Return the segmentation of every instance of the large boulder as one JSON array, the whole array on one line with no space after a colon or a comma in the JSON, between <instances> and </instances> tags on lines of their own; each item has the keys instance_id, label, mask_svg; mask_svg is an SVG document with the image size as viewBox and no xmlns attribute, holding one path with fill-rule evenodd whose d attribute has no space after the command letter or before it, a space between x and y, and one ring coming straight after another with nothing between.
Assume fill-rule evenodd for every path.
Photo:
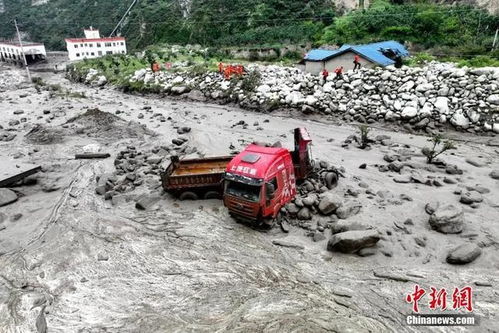
<instances>
[{"instance_id":1,"label":"large boulder","mask_svg":"<svg viewBox=\"0 0 499 333\"><path fill-rule=\"evenodd\" d=\"M330 192L326 192L321 195L320 201L318 206L318 210L323 214L325 215L329 215L335 212L337 208L339 208L342 204L342 198L338 195L336 193Z\"/></svg>"},{"instance_id":2,"label":"large boulder","mask_svg":"<svg viewBox=\"0 0 499 333\"><path fill-rule=\"evenodd\" d=\"M18 198L17 194L9 189L5 188L0 188L0 207L7 205L16 201Z\"/></svg>"},{"instance_id":3,"label":"large boulder","mask_svg":"<svg viewBox=\"0 0 499 333\"><path fill-rule=\"evenodd\" d=\"M363 248L370 247L374 246L379 241L380 237L377 231L373 230L358 230L356 231L349 231L338 233L333 235L328 242L327 247L328 251L338 251L344 253L355 253Z\"/></svg>"},{"instance_id":4,"label":"large boulder","mask_svg":"<svg viewBox=\"0 0 499 333\"><path fill-rule=\"evenodd\" d=\"M190 88L186 86L175 86L170 89L172 90L170 90L172 94L181 95L181 94L188 93L190 90Z\"/></svg>"},{"instance_id":5,"label":"large boulder","mask_svg":"<svg viewBox=\"0 0 499 333\"><path fill-rule=\"evenodd\" d=\"M461 128L465 129L469 127L470 123L469 119L464 115L462 111L458 110L460 111L455 112L453 116L452 116L450 120L451 124L452 124L457 127L461 127Z\"/></svg>"},{"instance_id":6,"label":"large boulder","mask_svg":"<svg viewBox=\"0 0 499 333\"><path fill-rule=\"evenodd\" d=\"M480 247L473 243L465 243L451 250L446 257L446 261L451 264L464 264L469 263L473 261L481 255L482 251Z\"/></svg>"},{"instance_id":7,"label":"large boulder","mask_svg":"<svg viewBox=\"0 0 499 333\"><path fill-rule=\"evenodd\" d=\"M464 222L464 214L461 208L459 208L451 204L439 207L431 215L429 221L430 226L435 230L445 234L454 233L459 233L463 230Z\"/></svg>"}]
</instances>

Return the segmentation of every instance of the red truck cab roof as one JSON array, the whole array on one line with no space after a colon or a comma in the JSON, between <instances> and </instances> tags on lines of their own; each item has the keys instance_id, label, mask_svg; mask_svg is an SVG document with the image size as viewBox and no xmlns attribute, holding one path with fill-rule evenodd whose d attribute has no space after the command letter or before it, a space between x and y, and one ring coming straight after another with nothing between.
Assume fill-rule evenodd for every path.
<instances>
[{"instance_id":1,"label":"red truck cab roof","mask_svg":"<svg viewBox=\"0 0 499 333\"><path fill-rule=\"evenodd\" d=\"M286 148L266 147L254 144L251 144L244 150L234 157L227 166L226 172L237 175L247 177L261 179L265 179L266 176L269 169L275 162L279 158L290 153Z\"/></svg>"}]
</instances>

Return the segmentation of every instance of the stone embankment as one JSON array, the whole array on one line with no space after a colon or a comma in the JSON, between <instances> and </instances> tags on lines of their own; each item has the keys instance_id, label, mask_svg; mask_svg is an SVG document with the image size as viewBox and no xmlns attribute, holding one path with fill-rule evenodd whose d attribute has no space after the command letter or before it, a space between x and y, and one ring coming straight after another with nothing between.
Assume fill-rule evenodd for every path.
<instances>
[{"instance_id":1,"label":"stone embankment","mask_svg":"<svg viewBox=\"0 0 499 333\"><path fill-rule=\"evenodd\" d=\"M140 83L144 90L158 91L176 95L185 95L190 98L200 100L213 100L221 102L233 102L244 108L268 111L280 108L289 108L298 109L307 114L316 113L340 117L347 121L355 121L363 123L372 123L380 121L397 122L408 129L425 130L430 133L439 127L449 124L458 129L470 132L492 132L499 133L499 68L457 68L449 64L431 63L425 67L417 68L405 67L398 69L392 67L373 69L362 69L356 72L346 72L341 79L332 74L324 81L322 77L312 75L290 67L252 65L247 68L248 74L243 77L226 80L218 73L169 72L165 71L153 73L148 69L137 70L129 79L132 84ZM96 70L91 69L80 80L96 85L106 85L107 79Z\"/></svg>"}]
</instances>

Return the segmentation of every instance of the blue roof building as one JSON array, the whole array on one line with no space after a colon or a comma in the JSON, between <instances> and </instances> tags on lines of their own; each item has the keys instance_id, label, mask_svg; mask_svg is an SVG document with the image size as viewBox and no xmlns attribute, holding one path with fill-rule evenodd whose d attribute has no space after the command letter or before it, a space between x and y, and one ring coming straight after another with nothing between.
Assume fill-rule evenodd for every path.
<instances>
[{"instance_id":1,"label":"blue roof building","mask_svg":"<svg viewBox=\"0 0 499 333\"><path fill-rule=\"evenodd\" d=\"M395 41L386 41L382 42L358 45L350 45L346 44L336 50L314 49L307 53L301 63L305 65L305 70L311 73L318 74L325 68L329 71L334 71L335 68L343 66L345 71L353 69L354 65L353 61L356 54L357 55L361 66L371 68L377 66L386 66L395 64L397 58L401 58L409 56L407 49L401 44Z\"/></svg>"}]
</instances>

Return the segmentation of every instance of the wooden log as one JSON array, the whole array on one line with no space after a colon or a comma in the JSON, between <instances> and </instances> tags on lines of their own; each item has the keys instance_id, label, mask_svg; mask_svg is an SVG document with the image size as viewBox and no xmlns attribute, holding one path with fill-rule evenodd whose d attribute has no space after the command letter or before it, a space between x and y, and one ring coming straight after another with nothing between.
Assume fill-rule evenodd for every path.
<instances>
[{"instance_id":1,"label":"wooden log","mask_svg":"<svg viewBox=\"0 0 499 333\"><path fill-rule=\"evenodd\" d=\"M84 154L75 154L75 159L98 159L109 158L111 154L107 153L86 153Z\"/></svg>"}]
</instances>

